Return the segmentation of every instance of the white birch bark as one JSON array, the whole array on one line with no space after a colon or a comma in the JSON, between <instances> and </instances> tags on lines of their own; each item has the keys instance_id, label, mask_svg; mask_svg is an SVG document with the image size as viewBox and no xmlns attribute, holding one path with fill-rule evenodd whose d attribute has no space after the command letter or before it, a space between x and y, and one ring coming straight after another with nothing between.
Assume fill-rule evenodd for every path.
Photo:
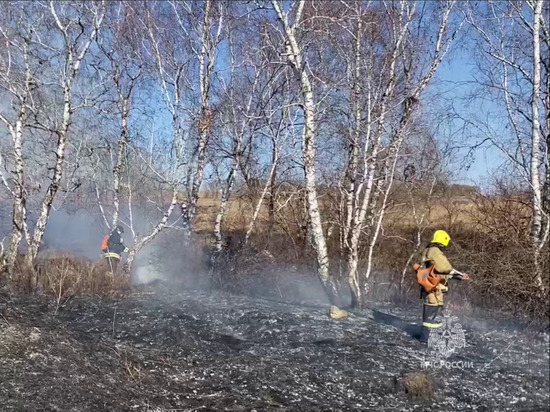
<instances>
[{"instance_id":1,"label":"white birch bark","mask_svg":"<svg viewBox=\"0 0 550 412\"><path fill-rule=\"evenodd\" d=\"M12 223L12 228L8 243L7 250L2 254L0 264L0 272L7 269L9 278L13 266L17 257L21 241L25 236L28 241L29 234L26 221L26 215L27 211L26 207L25 174L23 152L23 131L25 126L27 106L31 91L31 85L32 77L30 69L28 51L28 44L23 44L23 52L25 64L25 79L23 89L23 93L18 97L19 105L15 126L0 114L0 118L7 126L12 139L15 171L14 178L14 186L13 191L9 186L2 175L5 185L13 196ZM10 88L15 97L19 95L14 88Z\"/></svg>"},{"instance_id":2,"label":"white birch bark","mask_svg":"<svg viewBox=\"0 0 550 412\"><path fill-rule=\"evenodd\" d=\"M184 113L191 111L184 106L183 95L185 86L189 79L186 72L188 68L185 61L179 61L176 56L180 52L175 49L181 44L173 44L165 39L157 26L156 16L153 14L155 5L151 5L145 12L145 18L142 22L151 45L150 52L153 57L163 100L172 118L172 145L174 149L174 157L171 161L171 167L170 171L155 169L150 153L146 160L140 150L135 153L143 160L148 170L154 174L158 179L171 188L172 194L170 202L167 207L159 206L159 210L163 210L162 216L149 233L141 237L136 236L133 226L132 201L132 187L128 183L130 228L134 239L134 246L130 249L126 263L131 271L133 263L138 252L158 235L162 230L175 224L168 223L178 202L182 208L183 228L186 240L190 239L192 219L188 218L190 202L181 202L180 196L182 187L188 187L188 182L192 182L194 188L197 175L191 177L192 172L190 168L186 168L188 154L186 145L189 133L184 128L185 118ZM209 108L204 104L209 102L208 97L211 78L205 79L204 73L208 72L210 77L213 72L214 64L210 49L211 9L212 2L208 0L203 21L209 24L202 26L202 39L207 42L201 52L196 52L191 45L195 56L205 64L200 67L201 113ZM190 35L185 21L179 13L178 2L170 2L184 41L190 40ZM205 148L201 150L201 138L206 135L199 133L199 142L197 142L197 152L205 152ZM174 47L167 53L163 48L167 46ZM200 178L202 181L202 170ZM218 33L221 29L221 22Z\"/></svg>"},{"instance_id":3,"label":"white birch bark","mask_svg":"<svg viewBox=\"0 0 550 412\"><path fill-rule=\"evenodd\" d=\"M304 163L305 183L310 234L316 255L318 276L331 302L339 307L339 294L335 283L330 274L328 253L319 206L316 183L316 142L315 105L312 82L308 73L302 50L296 36L296 29L300 23L306 0L299 0L296 4L297 8L292 25L288 22L288 15L284 12L282 3L277 0L272 0L272 4L282 25L287 46L286 50L287 60L300 82L302 99L302 106L304 121L302 136L302 155Z\"/></svg>"},{"instance_id":4,"label":"white birch bark","mask_svg":"<svg viewBox=\"0 0 550 412\"><path fill-rule=\"evenodd\" d=\"M345 193L345 206L346 210L345 223L343 237L346 249L347 263L347 278L351 293L351 305L355 307L361 299L361 291L357 276L358 260L358 239L352 235L351 237L354 211L357 205L356 188L356 181L358 173L359 147L359 143L361 135L361 125L362 113L360 103L361 55L362 21L361 17L358 17L355 35L355 53L353 66L353 86L351 92L351 99L354 116L354 127L351 133L348 151L349 157L346 172L347 187Z\"/></svg>"},{"instance_id":5,"label":"white birch bark","mask_svg":"<svg viewBox=\"0 0 550 412\"><path fill-rule=\"evenodd\" d=\"M212 79L217 53L217 49L222 31L224 20L223 4L219 2L219 15L215 37L212 40L212 0L206 0L205 5L204 16L201 31L201 49L198 55L199 65L199 86L201 97L201 105L198 123L198 137L196 169L193 174L191 190L187 214L191 231L197 210L200 189L203 180L205 163L208 144L211 135L213 124L213 113L211 109L210 97L212 85Z\"/></svg>"},{"instance_id":6,"label":"white birch bark","mask_svg":"<svg viewBox=\"0 0 550 412\"><path fill-rule=\"evenodd\" d=\"M172 199L161 220L157 223L149 234L140 239L136 238L133 228L133 218L131 202L129 198L130 227L134 235L134 246L130 250L127 262L130 269L137 252L149 242L155 238L158 233L165 228L179 199L178 194L183 184L190 177L185 175L184 166L186 162L186 140L187 134L183 129L182 84L185 79L186 66L175 58L176 51L167 54L162 51L162 44L163 38L156 24L156 17L152 12L152 8L147 8L146 13L146 20L143 22L146 30L147 36L151 44L151 53L154 58L160 88L164 103L172 118L172 143L175 155L171 165L171 177L167 177L153 167L151 154L149 160L143 159L149 169L160 179L172 187L173 194ZM171 2L172 7L180 27L187 37L186 28L178 13L177 3ZM191 230L182 211L183 226L187 239L191 236L187 233ZM130 197L132 187L128 186ZM181 204L183 210L186 205Z\"/></svg>"},{"instance_id":7,"label":"white birch bark","mask_svg":"<svg viewBox=\"0 0 550 412\"><path fill-rule=\"evenodd\" d=\"M539 108L541 91L541 48L540 44L541 24L543 0L534 0L533 17L533 68L532 97L531 105L532 115L532 126L530 170L532 193L532 222L531 235L533 244L535 248L534 256L535 266L535 280L537 287L543 288L542 275L542 270L540 266L540 246L544 236L542 229L543 225L542 221L543 217L542 200L542 187L540 179L540 173L541 159L543 155L541 152L541 138L540 133L541 129Z\"/></svg>"},{"instance_id":8,"label":"white birch bark","mask_svg":"<svg viewBox=\"0 0 550 412\"><path fill-rule=\"evenodd\" d=\"M406 135L406 130L410 122L422 94L434 76L439 66L449 49L454 36L450 36L449 40L445 42L444 37L448 27L450 14L454 6L454 2L449 2L442 16L435 45L433 57L430 63L429 69L416 86L410 96L407 96L403 104L403 110L398 128L393 136L389 151L387 166L383 172L386 182L383 192L383 197L382 202L379 207L378 218L374 220L373 231L368 250L367 264L364 276L364 283L363 287L365 295L368 290L368 279L371 273L373 265L373 253L382 225L387 205L388 198L393 185L399 152Z\"/></svg>"},{"instance_id":9,"label":"white birch bark","mask_svg":"<svg viewBox=\"0 0 550 412\"><path fill-rule=\"evenodd\" d=\"M546 65L546 90L545 109L546 115L545 119L546 145L546 150L545 177L542 192L542 199L543 216L544 220L543 221L541 249L548 243L550 236L550 6L547 4L546 10L542 12L541 21L542 30L544 37L544 41L548 51Z\"/></svg>"},{"instance_id":10,"label":"white birch bark","mask_svg":"<svg viewBox=\"0 0 550 412\"><path fill-rule=\"evenodd\" d=\"M274 177L278 161L278 155L276 149L275 152L269 174L269 176L265 183L259 198L254 209L253 215L248 228L245 236L244 245L247 245L260 212L262 208L263 202L269 191L270 186L272 185L272 181Z\"/></svg>"},{"instance_id":11,"label":"white birch bark","mask_svg":"<svg viewBox=\"0 0 550 412\"><path fill-rule=\"evenodd\" d=\"M178 191L173 189L170 204L164 212L161 219L159 221L148 234L138 239L134 238L135 242L133 247L129 249L128 256L126 262L129 271L131 271L133 264L135 258L138 252L146 245L150 242L168 225L168 221L170 218L178 201Z\"/></svg>"},{"instance_id":12,"label":"white birch bark","mask_svg":"<svg viewBox=\"0 0 550 412\"><path fill-rule=\"evenodd\" d=\"M234 181L241 163L241 153L245 134L252 118L251 113L251 108L253 100L259 80L260 71L256 70L254 81L243 113L239 113L237 108L238 103L235 99L235 88L240 86L235 84L236 80L235 75L236 59L232 36L230 33L229 38L230 60L230 90L226 93L229 99L230 110L229 129L229 133L232 137L233 146L231 155L232 165L229 172L224 186L221 191L220 198L220 205L215 219L214 232L215 243L214 247L217 252L221 251L223 247L222 225L228 206ZM244 118L239 122L240 117Z\"/></svg>"},{"instance_id":13,"label":"white birch bark","mask_svg":"<svg viewBox=\"0 0 550 412\"><path fill-rule=\"evenodd\" d=\"M366 130L365 147L363 153L364 175L354 192L354 200L351 204L352 215L347 242L348 281L351 291L353 305L362 306L364 297L368 291L368 280L372 271L374 250L382 225L389 195L394 179L399 152L406 134L407 127L421 95L433 77L443 58L448 51L453 35L446 42L444 38L448 27L449 17L455 2L448 2L442 14L435 45L432 61L427 71L413 88L409 83L404 90L411 90L411 94L405 98L401 105L402 111L397 129L391 138L390 145L384 149L385 158L379 159L383 150L382 139L387 127L386 122L395 90L397 76L396 69L398 61L404 52L403 47L408 38L410 25L416 13L415 5L400 1L399 6L400 17L399 25L395 26L394 42L387 75L387 83L378 103L380 114L376 120L373 139L371 140L370 109L367 113L368 125ZM362 273L358 273L358 249L362 235L365 231L368 239L366 266Z\"/></svg>"},{"instance_id":14,"label":"white birch bark","mask_svg":"<svg viewBox=\"0 0 550 412\"><path fill-rule=\"evenodd\" d=\"M365 221L372 199L372 193L375 188L377 165L384 132L388 105L393 95L396 83L396 67L401 50L406 37L408 28L414 15L415 5L413 4L411 9L407 8L405 2L400 2L401 27L397 28L387 75L387 83L379 101L379 117L375 120L374 136L371 136L373 124L372 117L372 106L367 107L367 127L363 153L363 174L360 181L355 188L351 205L351 210L347 211L351 214L347 239L347 259L348 265L347 277L352 299L352 306L362 306L363 294L360 277L358 270L358 261L359 257L358 248ZM362 113L354 115L361 117ZM355 52L359 53L358 47ZM356 37L360 34L358 30Z\"/></svg>"},{"instance_id":15,"label":"white birch bark","mask_svg":"<svg viewBox=\"0 0 550 412\"><path fill-rule=\"evenodd\" d=\"M52 205L60 186L63 170L69 129L73 112L72 95L74 83L78 75L84 58L97 35L105 15L103 7L95 12L92 30L82 46L78 47L79 37L75 40L70 37L68 26L63 24L57 14L54 1L50 1L49 5L50 11L55 21L57 29L62 33L65 49L65 68L62 81L63 93L63 113L61 125L56 129L57 141L55 153L56 157L52 180L41 203L39 214L29 246L25 261L29 267L33 267L43 238ZM32 282L36 285L36 277Z\"/></svg>"},{"instance_id":16,"label":"white birch bark","mask_svg":"<svg viewBox=\"0 0 550 412\"><path fill-rule=\"evenodd\" d=\"M130 114L132 95L138 79L141 75L141 69L136 73L130 75L126 70L114 56L107 51L103 50L105 54L111 62L112 76L118 97L117 105L120 113L120 132L117 140L116 151L116 158L112 160L114 164L112 171L113 205L113 210L110 222L106 225L110 229L114 228L119 222L120 216L120 206L123 184L123 170L126 164L127 152L130 143L129 126Z\"/></svg>"},{"instance_id":17,"label":"white birch bark","mask_svg":"<svg viewBox=\"0 0 550 412\"><path fill-rule=\"evenodd\" d=\"M125 151L128 143L128 129L129 107L130 106L128 97L122 95L119 90L121 113L121 130L117 145L117 155L116 164L113 170L113 191L114 195L113 202L113 216L112 216L110 228L114 228L118 223L120 211L120 197L122 177L122 172L124 164Z\"/></svg>"}]
</instances>

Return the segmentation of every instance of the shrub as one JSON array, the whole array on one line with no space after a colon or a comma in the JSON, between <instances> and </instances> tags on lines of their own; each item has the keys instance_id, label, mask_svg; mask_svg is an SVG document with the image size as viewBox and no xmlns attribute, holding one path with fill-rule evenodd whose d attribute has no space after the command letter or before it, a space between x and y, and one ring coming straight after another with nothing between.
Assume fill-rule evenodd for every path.
<instances>
[{"instance_id":1,"label":"shrub","mask_svg":"<svg viewBox=\"0 0 550 412\"><path fill-rule=\"evenodd\" d=\"M25 292L31 291L34 277L36 281L36 289L54 299L58 308L74 295L87 293L92 294L109 295L128 292L130 285L130 276L120 271L113 274L104 262L96 262L63 254L59 254L40 258L35 268L29 268L24 265L21 257L16 264L9 286L13 289Z\"/></svg>"}]
</instances>

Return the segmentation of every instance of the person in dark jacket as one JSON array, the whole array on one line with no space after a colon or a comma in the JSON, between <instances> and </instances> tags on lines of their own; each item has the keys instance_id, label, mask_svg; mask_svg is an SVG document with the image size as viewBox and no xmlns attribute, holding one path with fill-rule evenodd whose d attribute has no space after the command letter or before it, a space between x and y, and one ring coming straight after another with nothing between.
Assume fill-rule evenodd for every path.
<instances>
[{"instance_id":1,"label":"person in dark jacket","mask_svg":"<svg viewBox=\"0 0 550 412\"><path fill-rule=\"evenodd\" d=\"M118 266L121 260L121 254L129 250L124 244L122 237L122 233L124 233L124 228L118 224L109 235L105 237L103 242L102 249L103 256L108 264L111 271L114 272Z\"/></svg>"}]
</instances>

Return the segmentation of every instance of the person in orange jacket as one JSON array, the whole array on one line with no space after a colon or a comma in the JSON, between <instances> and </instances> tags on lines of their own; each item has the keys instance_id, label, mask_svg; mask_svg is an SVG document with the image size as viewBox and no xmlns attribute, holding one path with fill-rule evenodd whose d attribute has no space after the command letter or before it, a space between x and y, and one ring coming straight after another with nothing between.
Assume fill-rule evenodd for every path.
<instances>
[{"instance_id":1,"label":"person in orange jacket","mask_svg":"<svg viewBox=\"0 0 550 412\"><path fill-rule=\"evenodd\" d=\"M417 280L421 287L421 296L423 303L422 328L420 337L420 341L427 342L431 329L441 328L442 324L439 317L444 307L444 301L443 296L448 290L448 282L451 278L460 280L469 279L469 275L460 272L455 270L443 252L448 245L451 239L448 233L442 230L436 230L431 241L425 249L422 255L422 265L414 265L417 272Z\"/></svg>"},{"instance_id":2,"label":"person in orange jacket","mask_svg":"<svg viewBox=\"0 0 550 412\"><path fill-rule=\"evenodd\" d=\"M121 255L124 252L128 252L129 250L124 244L122 237L122 233L124 233L124 229L122 225L117 225L111 232L109 235L105 236L102 246L102 253L111 271L114 272L118 266L122 258Z\"/></svg>"}]
</instances>

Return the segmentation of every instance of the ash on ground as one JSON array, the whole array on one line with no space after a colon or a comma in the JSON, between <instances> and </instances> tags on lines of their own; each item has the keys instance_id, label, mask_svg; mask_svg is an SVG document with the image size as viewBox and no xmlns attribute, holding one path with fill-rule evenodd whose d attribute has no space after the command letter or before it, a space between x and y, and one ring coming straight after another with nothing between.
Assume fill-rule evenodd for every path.
<instances>
[{"instance_id":1,"label":"ash on ground","mask_svg":"<svg viewBox=\"0 0 550 412\"><path fill-rule=\"evenodd\" d=\"M297 305L204 291L179 291L171 285L162 283L143 288L122 299L104 299L93 297L74 297L56 312L53 302L39 296L0 296L0 411L190 411L194 410L229 411L305 411L425 411L549 411L549 374L548 333L535 331L528 325L517 327L489 316L485 319L460 317L467 345L446 359L446 366L423 369L427 347L410 336L422 309L393 307L353 313L347 319L334 321L327 318L327 306Z\"/></svg>"}]
</instances>

